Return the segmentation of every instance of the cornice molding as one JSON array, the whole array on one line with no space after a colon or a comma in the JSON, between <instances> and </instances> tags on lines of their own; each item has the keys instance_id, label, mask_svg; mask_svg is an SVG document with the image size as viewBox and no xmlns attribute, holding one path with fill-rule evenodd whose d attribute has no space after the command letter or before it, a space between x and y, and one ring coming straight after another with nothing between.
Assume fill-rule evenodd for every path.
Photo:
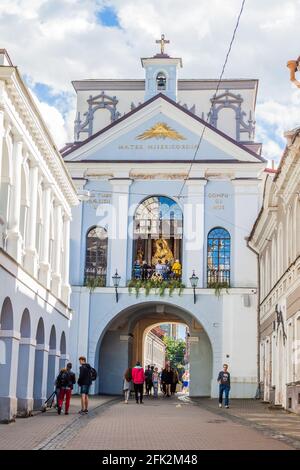
<instances>
[{"instance_id":1,"label":"cornice molding","mask_svg":"<svg viewBox=\"0 0 300 470\"><path fill-rule=\"evenodd\" d=\"M51 136L38 109L24 83L16 67L6 67L0 67L0 77L6 81L6 86L7 102L4 102L4 109L13 107L12 111L18 114L17 118L21 120L28 134L26 137L32 140L36 146L39 154L44 161L66 200L72 206L78 203L75 189L66 168L63 160L58 150L55 145Z\"/></svg>"}]
</instances>

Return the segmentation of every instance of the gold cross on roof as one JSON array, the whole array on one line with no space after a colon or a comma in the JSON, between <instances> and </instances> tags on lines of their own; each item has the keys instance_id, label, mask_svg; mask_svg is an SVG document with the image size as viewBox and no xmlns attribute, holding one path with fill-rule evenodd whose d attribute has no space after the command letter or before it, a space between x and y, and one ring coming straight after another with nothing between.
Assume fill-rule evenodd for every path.
<instances>
[{"instance_id":1,"label":"gold cross on roof","mask_svg":"<svg viewBox=\"0 0 300 470\"><path fill-rule=\"evenodd\" d=\"M163 56L164 52L165 44L171 43L170 42L170 41L165 39L165 35L163 34L161 34L161 38L160 40L156 40L156 43L159 44L160 44L161 49L161 53Z\"/></svg>"}]
</instances>

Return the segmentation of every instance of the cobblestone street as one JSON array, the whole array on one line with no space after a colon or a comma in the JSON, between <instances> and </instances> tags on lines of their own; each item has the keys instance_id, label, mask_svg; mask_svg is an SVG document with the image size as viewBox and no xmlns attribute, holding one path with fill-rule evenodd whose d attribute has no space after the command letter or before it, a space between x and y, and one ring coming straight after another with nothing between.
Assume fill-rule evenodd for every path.
<instances>
[{"instance_id":1,"label":"cobblestone street","mask_svg":"<svg viewBox=\"0 0 300 470\"><path fill-rule=\"evenodd\" d=\"M79 397L73 397L70 416L59 416L52 409L28 419L17 419L16 423L0 426L0 449L97 449L111 450L115 449L128 450L142 449L153 450L250 449L283 450L300 448L299 432L300 426L300 417L276 410L269 410L264 404L251 400L233 400L230 410L219 409L215 400L207 399L191 400L187 397L154 400L146 397L143 405L137 405L133 399L126 406L119 398L109 397L98 397L91 400L90 412L88 416L78 416Z\"/></svg>"}]
</instances>

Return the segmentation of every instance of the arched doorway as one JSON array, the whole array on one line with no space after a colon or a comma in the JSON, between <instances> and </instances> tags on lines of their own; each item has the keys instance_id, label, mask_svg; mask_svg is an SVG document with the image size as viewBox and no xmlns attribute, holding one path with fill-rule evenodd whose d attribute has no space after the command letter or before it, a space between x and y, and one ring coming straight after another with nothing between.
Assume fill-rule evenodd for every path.
<instances>
[{"instance_id":1,"label":"arched doorway","mask_svg":"<svg viewBox=\"0 0 300 470\"><path fill-rule=\"evenodd\" d=\"M122 394L122 380L125 369L129 366L133 366L137 360L143 362L143 346L145 338L145 332L160 323L183 323L188 326L190 333L190 373L191 381L190 396L211 396L213 356L211 342L205 330L193 315L187 311L174 305L167 303L151 301L131 306L123 311L109 324L99 340L95 360L95 364L99 372L99 379L96 385L96 392L103 394Z\"/></svg>"},{"instance_id":2,"label":"arched doorway","mask_svg":"<svg viewBox=\"0 0 300 470\"><path fill-rule=\"evenodd\" d=\"M47 352L45 349L45 332L44 323L42 318L40 318L38 324L35 338L36 340L36 345L34 365L34 384L33 388L34 408L38 408L42 405L43 401L46 397L46 387L44 378L47 372L47 361L46 363L47 356Z\"/></svg>"},{"instance_id":3,"label":"arched doorway","mask_svg":"<svg viewBox=\"0 0 300 470\"><path fill-rule=\"evenodd\" d=\"M58 371L57 372L56 360L57 356L56 345L56 330L54 324L51 329L50 336L49 345L48 364L47 385L47 396L50 396L54 389L55 381Z\"/></svg>"},{"instance_id":4,"label":"arched doorway","mask_svg":"<svg viewBox=\"0 0 300 470\"><path fill-rule=\"evenodd\" d=\"M10 298L6 297L3 303L0 315L0 385L0 419L9 421L15 416L17 409L15 372L17 365L19 341L14 332L14 317L12 304Z\"/></svg>"},{"instance_id":5,"label":"arched doorway","mask_svg":"<svg viewBox=\"0 0 300 470\"><path fill-rule=\"evenodd\" d=\"M62 332L60 343L60 355L59 366L59 370L60 370L66 366L66 339L65 332Z\"/></svg>"}]
</instances>

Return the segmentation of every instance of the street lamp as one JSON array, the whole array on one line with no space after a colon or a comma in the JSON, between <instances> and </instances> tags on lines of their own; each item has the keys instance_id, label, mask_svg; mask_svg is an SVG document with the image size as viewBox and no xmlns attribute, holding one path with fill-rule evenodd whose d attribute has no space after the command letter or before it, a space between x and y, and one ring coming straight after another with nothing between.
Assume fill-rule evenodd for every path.
<instances>
[{"instance_id":1,"label":"street lamp","mask_svg":"<svg viewBox=\"0 0 300 470\"><path fill-rule=\"evenodd\" d=\"M116 272L114 276L112 276L113 282L113 284L115 288L116 302L118 302L118 289L121 277L121 276L118 275L117 269L116 268Z\"/></svg>"},{"instance_id":2,"label":"street lamp","mask_svg":"<svg viewBox=\"0 0 300 470\"><path fill-rule=\"evenodd\" d=\"M189 278L190 280L191 285L193 289L194 297L194 305L196 302L196 289L198 282L199 278L195 275L195 271L193 271L193 273L191 277Z\"/></svg>"}]
</instances>

